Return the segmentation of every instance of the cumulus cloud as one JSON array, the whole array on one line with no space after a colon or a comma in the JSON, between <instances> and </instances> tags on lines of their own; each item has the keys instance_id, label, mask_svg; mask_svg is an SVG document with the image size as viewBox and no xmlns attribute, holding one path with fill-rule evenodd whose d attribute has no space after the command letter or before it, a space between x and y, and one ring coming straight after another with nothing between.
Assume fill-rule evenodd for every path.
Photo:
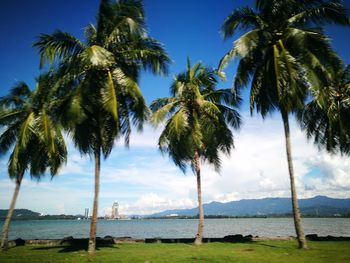
<instances>
[{"instance_id":1,"label":"cumulus cloud","mask_svg":"<svg viewBox=\"0 0 350 263\"><path fill-rule=\"evenodd\" d=\"M138 132L134 132L131 134L130 143L130 147L143 147L156 148L158 144L158 136L160 133L162 128L160 127L156 128L151 126L152 125L145 125L144 129L143 129L142 133Z\"/></svg>"},{"instance_id":2,"label":"cumulus cloud","mask_svg":"<svg viewBox=\"0 0 350 263\"><path fill-rule=\"evenodd\" d=\"M314 156L306 161L306 165L307 165L312 169L317 167L317 171L311 174L305 176L305 183L307 186L309 191L313 192L317 190L326 191L330 191L334 195L342 197L350 192L350 178L349 173L350 165L350 161L349 157L343 156L337 156L321 153L320 155Z\"/></svg>"},{"instance_id":3,"label":"cumulus cloud","mask_svg":"<svg viewBox=\"0 0 350 263\"><path fill-rule=\"evenodd\" d=\"M156 145L160 131L146 125L144 133L132 135L130 149L126 149L118 141L110 157L102 162L100 201L100 215L108 214L114 201L119 201L122 214L149 214L170 209L195 207L197 203L196 179L190 170L185 175L169 160L168 156L162 156L159 152ZM204 202L218 201L225 202L242 199L270 197L290 197L289 181L282 122L277 116L264 121L257 117L245 117L245 124L240 132L234 132L235 138L235 148L230 156L222 156L222 165L220 174L216 173L212 167L206 163L202 164L202 190ZM18 202L18 207L22 207L45 213L59 213L63 211L72 214L83 213L85 207L91 208L93 195L94 174L93 161L87 156L83 156L73 147L73 143L69 142L69 160L66 167L62 169L61 174L52 180L44 179L38 183L26 179L23 185ZM291 121L292 145L292 151L297 189L300 198L322 195L341 198L350 196L350 178L348 174L350 166L350 158L321 152L313 145L307 141L295 122ZM5 208L11 197L14 185L4 176L0 176L0 189L3 194L0 198L1 208ZM1 166L2 175L6 174L5 166Z\"/></svg>"},{"instance_id":4,"label":"cumulus cloud","mask_svg":"<svg viewBox=\"0 0 350 263\"><path fill-rule=\"evenodd\" d=\"M188 198L178 199L172 199L161 196L155 193L151 192L144 195L137 199L135 203L131 204L121 204L120 209L121 213L130 215L135 214L142 215L146 215L154 213L165 210L174 209L192 208L195 205L192 199Z\"/></svg>"},{"instance_id":5,"label":"cumulus cloud","mask_svg":"<svg viewBox=\"0 0 350 263\"><path fill-rule=\"evenodd\" d=\"M217 194L214 198L215 201L226 203L226 202L235 201L239 200L239 193L237 192L233 192L229 193Z\"/></svg>"}]
</instances>

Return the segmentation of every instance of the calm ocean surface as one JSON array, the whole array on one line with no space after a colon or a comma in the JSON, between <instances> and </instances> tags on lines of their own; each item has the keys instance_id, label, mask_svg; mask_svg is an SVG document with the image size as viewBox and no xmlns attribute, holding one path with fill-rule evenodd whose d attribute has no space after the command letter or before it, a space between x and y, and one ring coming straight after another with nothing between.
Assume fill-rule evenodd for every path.
<instances>
[{"instance_id":1,"label":"calm ocean surface","mask_svg":"<svg viewBox=\"0 0 350 263\"><path fill-rule=\"evenodd\" d=\"M127 236L137 238L152 238L156 237L169 238L189 238L194 237L197 229L197 220L193 219L151 219L147 220L132 220L122 221L98 220L97 236L103 237L109 235L119 237ZM277 218L257 219L205 219L205 226L204 237L223 237L227 235L240 234L247 235L249 234L268 237L279 236L295 236L292 218ZM9 239L15 239L20 237L24 239L57 239L69 236L80 238L88 237L90 222L89 220L31 220L29 221L12 221L10 228ZM323 236L327 235L340 236L350 236L350 218L304 218L303 222L306 234L317 234ZM0 222L1 227L3 222Z\"/></svg>"}]
</instances>

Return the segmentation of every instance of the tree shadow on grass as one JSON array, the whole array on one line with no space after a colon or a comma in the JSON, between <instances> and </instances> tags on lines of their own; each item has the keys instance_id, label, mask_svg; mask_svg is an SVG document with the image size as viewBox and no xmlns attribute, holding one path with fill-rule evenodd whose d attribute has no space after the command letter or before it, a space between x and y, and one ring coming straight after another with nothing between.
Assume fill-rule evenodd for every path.
<instances>
[{"instance_id":1,"label":"tree shadow on grass","mask_svg":"<svg viewBox=\"0 0 350 263\"><path fill-rule=\"evenodd\" d=\"M32 250L44 250L59 249L57 253L65 253L83 251L87 251L88 245L88 239L76 239L68 241L67 241L62 244L63 245L53 246L47 246L32 248ZM100 248L107 248L120 249L117 247L113 245L115 244L112 243L102 242L98 240L97 240L96 244L96 248L97 252Z\"/></svg>"}]
</instances>

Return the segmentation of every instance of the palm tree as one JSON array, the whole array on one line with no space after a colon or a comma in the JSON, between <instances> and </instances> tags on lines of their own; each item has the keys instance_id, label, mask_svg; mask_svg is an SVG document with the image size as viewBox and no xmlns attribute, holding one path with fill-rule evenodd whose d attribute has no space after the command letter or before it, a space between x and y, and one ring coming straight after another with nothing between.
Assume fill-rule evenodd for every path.
<instances>
[{"instance_id":1,"label":"palm tree","mask_svg":"<svg viewBox=\"0 0 350 263\"><path fill-rule=\"evenodd\" d=\"M24 82L19 83L13 87L8 95L0 99L0 104L3 110L0 115L0 127L2 128L0 136L0 152L3 154L11 149L13 149L8 162L8 170L10 178L15 180L16 185L7 216L4 223L2 231L1 250L6 250L8 247L8 234L10 222L20 188L22 180L26 171L29 171L32 178L39 180L48 167L52 176L56 175L61 165L66 162L66 157L67 153L63 136L62 137L60 126L55 123L50 115L51 111L49 95L49 90L51 83L51 77L48 75L42 75L38 80L37 88L32 92Z\"/></svg>"},{"instance_id":2,"label":"palm tree","mask_svg":"<svg viewBox=\"0 0 350 263\"><path fill-rule=\"evenodd\" d=\"M313 100L308 103L297 115L300 124L303 130L305 130L309 139L313 138L315 144L331 153L339 152L343 154L350 154L350 125L349 121L350 115L350 64L346 67L342 65L325 85L320 87L318 86L312 90L313 96Z\"/></svg>"},{"instance_id":3,"label":"palm tree","mask_svg":"<svg viewBox=\"0 0 350 263\"><path fill-rule=\"evenodd\" d=\"M184 172L188 164L190 164L194 173L196 174L199 218L198 229L195 240L195 244L200 245L202 241L204 222L204 216L202 204L201 183L201 172L200 161L202 160L214 165L217 171L220 167L220 152L229 154L232 147L234 146L232 133L227 124L236 129L240 126L240 117L235 108L239 105L240 98L234 97L228 89L224 89L216 90L217 77L215 72L205 67L201 62L191 66L189 59L186 71L176 76L170 88L172 97L158 99L152 102L151 107L153 113L152 120L156 125L166 120L166 125L159 138L159 147L162 153L168 153L176 165Z\"/></svg>"},{"instance_id":4,"label":"palm tree","mask_svg":"<svg viewBox=\"0 0 350 263\"><path fill-rule=\"evenodd\" d=\"M94 157L95 163L95 189L88 252L93 255L96 245L96 231L98 208L98 201L100 174L100 165L101 153L106 159L111 152L116 139L123 136L128 145L132 124L140 130L148 115L148 109L137 83L141 69L149 69L154 73L167 73L167 66L170 61L161 44L154 39L147 36L146 31L143 5L141 0L123 0L115 1L101 0L97 18L97 25L88 25L86 29L86 38L83 42L68 33L57 31L50 35L41 35L35 45L40 50L42 66L47 60L53 65L59 65L58 72L60 79L57 90L58 111L61 121L72 136L76 146L82 154L87 154Z\"/></svg>"},{"instance_id":5,"label":"palm tree","mask_svg":"<svg viewBox=\"0 0 350 263\"><path fill-rule=\"evenodd\" d=\"M293 169L290 137L289 114L303 107L309 90L311 80L315 80L319 76L330 74L329 69L341 62L330 46L330 44L321 27L326 24L350 25L346 10L340 1L298 0L256 0L255 9L244 7L233 11L226 19L223 24L222 31L225 38L231 37L238 28L246 32L235 41L233 47L222 59L219 66L220 70L232 59L238 56L240 58L235 78L234 87L236 91L250 84L250 100L251 114L255 108L264 117L277 109L281 114L284 126L286 149L290 182L294 220L297 237L300 249L307 247L303 229L301 224Z\"/></svg>"}]
</instances>

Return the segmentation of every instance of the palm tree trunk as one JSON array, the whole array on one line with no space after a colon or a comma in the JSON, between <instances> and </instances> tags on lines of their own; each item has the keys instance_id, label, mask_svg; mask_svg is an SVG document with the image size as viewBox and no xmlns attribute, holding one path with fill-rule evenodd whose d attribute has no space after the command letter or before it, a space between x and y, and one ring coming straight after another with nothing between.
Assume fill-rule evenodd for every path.
<instances>
[{"instance_id":1,"label":"palm tree trunk","mask_svg":"<svg viewBox=\"0 0 350 263\"><path fill-rule=\"evenodd\" d=\"M3 226L2 233L1 247L1 251L4 251L8 249L8 235L10 223L14 210L16 202L20 188L22 180L24 173L22 173L16 180L16 184L12 199L10 205L5 221Z\"/></svg>"},{"instance_id":2,"label":"palm tree trunk","mask_svg":"<svg viewBox=\"0 0 350 263\"><path fill-rule=\"evenodd\" d=\"M95 182L94 197L93 210L91 222L90 227L90 235L89 239L88 252L89 254L93 254L95 253L96 243L96 230L97 226L98 206L99 187L100 183L100 148L97 149L95 153Z\"/></svg>"},{"instance_id":3,"label":"palm tree trunk","mask_svg":"<svg viewBox=\"0 0 350 263\"><path fill-rule=\"evenodd\" d=\"M195 151L195 155L194 160L195 169L197 181L197 187L198 205L199 215L198 230L195 239L194 244L197 245L201 245L202 243L203 234L204 222L204 216L202 202L201 186L200 167L200 160L199 156L198 151Z\"/></svg>"},{"instance_id":4,"label":"palm tree trunk","mask_svg":"<svg viewBox=\"0 0 350 263\"><path fill-rule=\"evenodd\" d=\"M289 126L288 113L281 111L283 123L284 123L285 138L286 144L286 150L290 180L291 195L292 199L292 203L294 222L299 248L307 249L307 245L302 224L301 221L301 217L298 202L296 189L295 184L294 172L293 168L291 148L290 135L290 130Z\"/></svg>"}]
</instances>

